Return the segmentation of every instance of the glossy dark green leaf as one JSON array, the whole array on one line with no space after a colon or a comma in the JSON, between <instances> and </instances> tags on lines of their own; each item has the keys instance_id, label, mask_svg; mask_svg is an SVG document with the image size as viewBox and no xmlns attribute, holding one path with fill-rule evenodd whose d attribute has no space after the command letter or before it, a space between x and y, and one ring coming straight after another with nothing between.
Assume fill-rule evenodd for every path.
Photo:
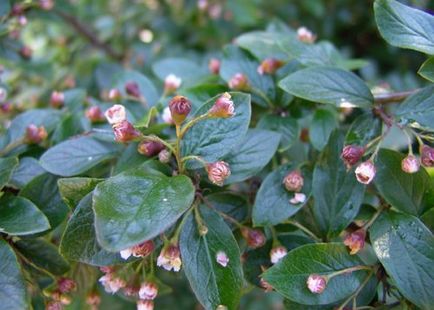
<instances>
[{"instance_id":1,"label":"glossy dark green leaf","mask_svg":"<svg viewBox=\"0 0 434 310\"><path fill-rule=\"evenodd\" d=\"M131 70L126 70L117 74L114 79L114 87L118 89L123 95L126 95L125 84L129 82L134 82L138 84L141 96L145 99L146 103L146 107L154 106L157 102L159 97L158 93L152 81L148 78L139 72ZM141 111L144 112L144 106L137 102L133 102L132 105L128 106L129 110L136 111L137 114ZM134 112L135 116L143 116L143 115L136 115Z\"/></svg>"},{"instance_id":2,"label":"glossy dark green leaf","mask_svg":"<svg viewBox=\"0 0 434 310\"><path fill-rule=\"evenodd\" d=\"M81 110L84 106L86 99L87 94L85 90L83 89L72 89L64 92L64 105L72 112L77 112Z\"/></svg>"},{"instance_id":3,"label":"glossy dark green leaf","mask_svg":"<svg viewBox=\"0 0 434 310\"><path fill-rule=\"evenodd\" d=\"M276 151L280 141L280 134L271 131L255 129L250 129L244 138L240 143L240 146L235 149L224 158L224 161L230 165L231 173L230 177L224 181L226 185L243 181L255 175L265 167L271 159Z\"/></svg>"},{"instance_id":4,"label":"glossy dark green leaf","mask_svg":"<svg viewBox=\"0 0 434 310\"><path fill-rule=\"evenodd\" d=\"M421 167L417 173L409 174L402 171L401 166L401 162L405 155L392 150L382 149L379 153L375 163L377 171L374 181L377 188L386 201L399 210L414 215L421 215L425 209L432 206L426 203L425 196L428 191L432 190L434 185L425 169Z\"/></svg>"},{"instance_id":5,"label":"glossy dark green leaf","mask_svg":"<svg viewBox=\"0 0 434 310\"><path fill-rule=\"evenodd\" d=\"M394 114L402 119L411 121L415 121L422 126L434 129L434 84L419 91L413 95L409 97L403 102L399 105Z\"/></svg>"},{"instance_id":6,"label":"glossy dark green leaf","mask_svg":"<svg viewBox=\"0 0 434 310\"><path fill-rule=\"evenodd\" d=\"M174 224L179 217L190 207L193 201L195 191L190 179L185 176L168 177L160 173L149 173L147 169L141 167L120 174L97 185L93 197L93 206L95 213L95 221L96 233L99 244L104 248L111 251L119 251L155 237Z\"/></svg>"},{"instance_id":7,"label":"glossy dark green leaf","mask_svg":"<svg viewBox=\"0 0 434 310\"><path fill-rule=\"evenodd\" d=\"M64 202L73 210L81 200L90 192L94 189L97 184L104 180L102 179L91 178L77 177L72 178L64 178L58 180L58 186L60 194Z\"/></svg>"},{"instance_id":8,"label":"glossy dark green leaf","mask_svg":"<svg viewBox=\"0 0 434 310\"><path fill-rule=\"evenodd\" d=\"M297 120L289 116L285 116L273 115L269 114L262 117L257 124L257 128L270 130L275 131L281 134L281 138L279 150L285 150L292 146L293 143L298 139L300 130L298 125Z\"/></svg>"},{"instance_id":9,"label":"glossy dark green leaf","mask_svg":"<svg viewBox=\"0 0 434 310\"><path fill-rule=\"evenodd\" d=\"M309 129L309 138L311 143L317 150L321 151L327 144L329 138L334 129L338 126L338 122L335 113L329 110L323 109L319 109L315 111Z\"/></svg>"},{"instance_id":10,"label":"glossy dark green leaf","mask_svg":"<svg viewBox=\"0 0 434 310\"><path fill-rule=\"evenodd\" d=\"M247 50L254 55L260 60L265 59L270 57L284 60L287 58L279 46L278 41L285 38L286 34L261 31L255 31L251 32L245 33L235 39L236 44Z\"/></svg>"},{"instance_id":11,"label":"glossy dark green leaf","mask_svg":"<svg viewBox=\"0 0 434 310\"><path fill-rule=\"evenodd\" d=\"M70 260L78 261L87 264L100 266L113 265L123 261L119 253L108 252L101 247L97 242L94 224L94 213L92 207L92 194L87 194L80 202L69 220L61 241L60 248L60 253Z\"/></svg>"},{"instance_id":12,"label":"glossy dark green leaf","mask_svg":"<svg viewBox=\"0 0 434 310\"><path fill-rule=\"evenodd\" d=\"M434 270L432 267L434 263L434 239L432 233L423 224L420 220L413 216L389 211L380 216L374 223L370 230L370 237L372 245L377 256L386 270L388 275L393 279L396 286L403 295L413 303L422 309L431 309L434 301L434 292L431 288L434 278Z\"/></svg>"},{"instance_id":13,"label":"glossy dark green leaf","mask_svg":"<svg viewBox=\"0 0 434 310\"><path fill-rule=\"evenodd\" d=\"M53 174L63 176L74 176L85 172L103 161L114 157L119 150L119 146L113 143L101 141L94 138L84 136L65 141L51 148L41 156L40 163L44 169Z\"/></svg>"},{"instance_id":14,"label":"glossy dark green leaf","mask_svg":"<svg viewBox=\"0 0 434 310\"><path fill-rule=\"evenodd\" d=\"M0 298L1 302L0 307L1 310L20 310L28 308L27 297L27 291L25 281L23 276L16 256L14 252L7 242L0 238L0 259L1 263L0 268Z\"/></svg>"},{"instance_id":15,"label":"glossy dark green leaf","mask_svg":"<svg viewBox=\"0 0 434 310\"><path fill-rule=\"evenodd\" d=\"M235 194L227 192L221 192L219 193L214 193L206 196L207 201L213 208L230 216L235 219L239 222L243 222L246 218L249 211L248 207L248 203L246 199L240 195ZM236 228L233 222L226 220L226 223L231 227Z\"/></svg>"},{"instance_id":16,"label":"glossy dark green leaf","mask_svg":"<svg viewBox=\"0 0 434 310\"><path fill-rule=\"evenodd\" d=\"M48 219L32 202L25 198L13 196L8 196L0 198L0 231L12 235L28 235L48 230L50 226Z\"/></svg>"},{"instance_id":17,"label":"glossy dark green leaf","mask_svg":"<svg viewBox=\"0 0 434 310\"><path fill-rule=\"evenodd\" d=\"M75 114L66 114L62 119L55 129L51 137L51 141L55 144L60 143L63 141L73 137L91 129L90 121L82 115L79 115L83 112L75 112Z\"/></svg>"},{"instance_id":18,"label":"glossy dark green leaf","mask_svg":"<svg viewBox=\"0 0 434 310\"><path fill-rule=\"evenodd\" d=\"M8 183L14 170L18 164L18 158L14 157L9 157L5 158L0 158L0 190Z\"/></svg>"},{"instance_id":19,"label":"glossy dark green leaf","mask_svg":"<svg viewBox=\"0 0 434 310\"><path fill-rule=\"evenodd\" d=\"M313 175L312 187L312 191L314 199L313 210L314 217L323 235L328 238L336 237L347 227L356 216L363 201L365 186L358 182L354 173L354 168L348 172L340 157L343 146L343 137L339 132L335 131L330 138L328 144L321 154L319 159L316 164Z\"/></svg>"},{"instance_id":20,"label":"glossy dark green leaf","mask_svg":"<svg viewBox=\"0 0 434 310\"><path fill-rule=\"evenodd\" d=\"M355 292L366 278L369 273L365 270L355 271L349 274L344 274L336 276L329 280L325 289L321 294L313 294L307 289L306 281L310 274L316 274L325 275L337 271L356 266L363 265L362 261L355 255L350 255L346 246L340 243L326 243L321 244L308 244L297 248L289 252L280 262L269 269L264 274L264 279L273 286L275 290L287 298L297 303L307 305L327 305L344 299Z\"/></svg>"},{"instance_id":21,"label":"glossy dark green leaf","mask_svg":"<svg viewBox=\"0 0 434 310\"><path fill-rule=\"evenodd\" d=\"M234 148L239 145L247 131L249 125L251 114L250 96L242 93L232 92L231 94L235 109L235 115L230 118L209 119L199 122L189 129L183 139L181 144L183 156L194 155L199 156L208 162L213 162L220 160ZM206 113L212 106L218 97L214 97L207 102L196 112L196 116ZM188 163L190 168L202 168L201 164L192 161Z\"/></svg>"},{"instance_id":22,"label":"glossy dark green leaf","mask_svg":"<svg viewBox=\"0 0 434 310\"><path fill-rule=\"evenodd\" d=\"M348 131L345 138L345 145L356 144L354 145L364 146L372 140L377 137L381 135L382 121L378 118L374 118L372 114L362 114L355 119Z\"/></svg>"},{"instance_id":23,"label":"glossy dark green leaf","mask_svg":"<svg viewBox=\"0 0 434 310\"><path fill-rule=\"evenodd\" d=\"M23 187L33 179L38 176L46 172L40 165L38 160L32 157L22 157L19 162L19 165L14 170L10 180L10 183L14 186L21 188Z\"/></svg>"},{"instance_id":24,"label":"glossy dark green leaf","mask_svg":"<svg viewBox=\"0 0 434 310\"><path fill-rule=\"evenodd\" d=\"M297 71L280 81L279 86L284 90L295 96L308 100L316 102L332 104L338 107L354 106L363 107L370 107L373 102L373 97L368 87L359 77L352 73L341 69L329 67L313 67Z\"/></svg>"},{"instance_id":25,"label":"glossy dark green leaf","mask_svg":"<svg viewBox=\"0 0 434 310\"><path fill-rule=\"evenodd\" d=\"M418 72L419 76L420 75L426 79L434 83L434 56L432 56L423 63Z\"/></svg>"},{"instance_id":26,"label":"glossy dark green leaf","mask_svg":"<svg viewBox=\"0 0 434 310\"><path fill-rule=\"evenodd\" d=\"M254 225L259 226L275 225L284 221L296 213L305 205L309 198L311 193L311 173L307 167L301 167L301 173L304 178L304 185L301 191L306 195L306 199L305 203L293 204L289 200L294 197L294 193L287 191L283 184L283 180L288 173L297 169L296 165L285 165L270 173L266 178L265 178L260 187L256 197L252 212L252 218Z\"/></svg>"},{"instance_id":27,"label":"glossy dark green leaf","mask_svg":"<svg viewBox=\"0 0 434 310\"><path fill-rule=\"evenodd\" d=\"M30 182L21 190L20 195L32 201L45 215L49 220L51 228L53 229L59 225L66 217L69 210L63 201L59 193L57 182L58 178L50 174L46 173L35 178Z\"/></svg>"},{"instance_id":28,"label":"glossy dark green leaf","mask_svg":"<svg viewBox=\"0 0 434 310\"><path fill-rule=\"evenodd\" d=\"M155 62L152 66L153 73L163 81L168 75L173 74L178 77L182 79L181 87L191 85L198 81L205 76L208 72L201 66L196 62L192 60L184 58L167 58Z\"/></svg>"},{"instance_id":29,"label":"glossy dark green leaf","mask_svg":"<svg viewBox=\"0 0 434 310\"><path fill-rule=\"evenodd\" d=\"M231 231L219 215L207 207L201 207L199 211L208 230L207 234L201 236L198 231L198 225L196 224L194 215L190 213L183 227L180 237L180 248L183 261L183 265L184 271L197 298L206 309L215 309L220 305L226 306L229 309L238 309L238 305L241 297L241 290L243 283L243 276L240 258L240 252L236 241ZM223 251L227 256L229 261L226 267L219 264L216 260L216 256L219 251Z\"/></svg>"},{"instance_id":30,"label":"glossy dark green leaf","mask_svg":"<svg viewBox=\"0 0 434 310\"><path fill-rule=\"evenodd\" d=\"M434 55L434 17L428 13L412 8L394 0L375 0L374 7L375 17L379 31L383 37L389 44L403 48L413 49L428 54Z\"/></svg>"},{"instance_id":31,"label":"glossy dark green leaf","mask_svg":"<svg viewBox=\"0 0 434 310\"><path fill-rule=\"evenodd\" d=\"M30 263L38 267L48 271L50 273L56 275L61 275L69 270L69 265L67 261L60 255L56 246L48 242L43 239L37 238L39 239L22 239L16 242L15 244L17 248L27 259Z\"/></svg>"}]
</instances>

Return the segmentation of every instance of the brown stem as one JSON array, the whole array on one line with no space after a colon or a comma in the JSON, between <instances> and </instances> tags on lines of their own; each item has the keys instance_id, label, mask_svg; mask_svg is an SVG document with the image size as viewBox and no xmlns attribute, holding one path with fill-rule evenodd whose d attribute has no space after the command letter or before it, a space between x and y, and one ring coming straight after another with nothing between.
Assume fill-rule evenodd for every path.
<instances>
[{"instance_id":1,"label":"brown stem","mask_svg":"<svg viewBox=\"0 0 434 310\"><path fill-rule=\"evenodd\" d=\"M374 102L377 104L381 104L396 103L400 102L404 100L408 97L418 92L421 89L414 89L414 90L399 92L383 94L379 94L374 96Z\"/></svg>"},{"instance_id":2,"label":"brown stem","mask_svg":"<svg viewBox=\"0 0 434 310\"><path fill-rule=\"evenodd\" d=\"M99 39L92 31L88 29L88 27L82 24L77 18L62 11L58 10L54 10L54 12L75 29L79 33L84 37L95 47L103 51L112 58L116 60L122 60L123 56L112 49L112 47L106 44Z\"/></svg>"}]
</instances>

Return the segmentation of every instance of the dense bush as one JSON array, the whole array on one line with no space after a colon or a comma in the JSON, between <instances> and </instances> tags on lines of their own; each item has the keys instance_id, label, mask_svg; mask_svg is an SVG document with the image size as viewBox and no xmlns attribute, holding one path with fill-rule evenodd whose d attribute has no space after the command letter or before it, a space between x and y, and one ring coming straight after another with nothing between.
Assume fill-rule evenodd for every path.
<instances>
[{"instance_id":1,"label":"dense bush","mask_svg":"<svg viewBox=\"0 0 434 310\"><path fill-rule=\"evenodd\" d=\"M146 0L138 1L66 0L0 1L0 123L0 309L154 309L246 309L434 309L434 242L432 231L434 224L434 85L434 4L427 1L400 2L393 0L359 1L201 0Z\"/></svg>"}]
</instances>

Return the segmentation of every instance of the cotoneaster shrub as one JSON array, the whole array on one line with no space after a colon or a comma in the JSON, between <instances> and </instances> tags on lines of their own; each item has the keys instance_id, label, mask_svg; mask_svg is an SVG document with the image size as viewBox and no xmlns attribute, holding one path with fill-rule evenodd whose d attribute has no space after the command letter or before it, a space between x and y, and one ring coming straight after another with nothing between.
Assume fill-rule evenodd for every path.
<instances>
[{"instance_id":1,"label":"cotoneaster shrub","mask_svg":"<svg viewBox=\"0 0 434 310\"><path fill-rule=\"evenodd\" d=\"M281 307L292 309L434 309L434 256L433 221L434 187L431 175L434 164L434 16L394 0L376 0L371 11L384 42L381 49L391 46L418 51L426 60L421 66L419 87L397 89L368 77L366 60L349 58L347 54L305 27L293 29L281 22L272 21L266 30L247 31L222 48L194 56L173 50L172 56L159 55L159 45L128 58L118 51L128 42L129 25L141 22L133 10L125 9L125 18L132 20L112 29L109 19L97 19L101 29L122 31L122 39L101 39L72 13L78 1L4 1L0 2L2 63L5 68L0 91L3 130L0 141L0 309L129 309L182 309L192 309L195 305L190 289L204 309L248 309ZM184 44L212 46L202 42L223 24L206 24L205 20L230 20L241 1L222 6L219 1L161 2L145 1L153 21L163 11L174 24L187 20L186 31L194 38ZM45 49L51 64L35 61L29 46L23 45L32 29L20 36L31 18L49 23L66 22L76 33L57 38L57 49ZM72 50L89 47L77 39L81 37L112 60ZM139 32L142 42L151 42L153 33L148 28ZM63 69L76 64L82 72L74 77ZM47 38L67 29L54 25ZM83 16L97 16L90 3ZM206 36L193 26L198 22L204 27ZM124 2L115 2L108 4L114 10ZM185 9L193 15L174 14ZM23 75L14 72L24 67Z\"/></svg>"}]
</instances>

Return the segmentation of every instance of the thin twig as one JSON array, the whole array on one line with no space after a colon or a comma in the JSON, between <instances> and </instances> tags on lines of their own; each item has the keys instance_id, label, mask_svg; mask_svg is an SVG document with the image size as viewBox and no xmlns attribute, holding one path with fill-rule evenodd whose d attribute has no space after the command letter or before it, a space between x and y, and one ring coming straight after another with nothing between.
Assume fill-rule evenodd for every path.
<instances>
[{"instance_id":1,"label":"thin twig","mask_svg":"<svg viewBox=\"0 0 434 310\"><path fill-rule=\"evenodd\" d=\"M398 103L404 100L408 97L418 92L421 89L414 89L414 90L399 92L392 93L380 94L374 96L374 101L377 105L378 104Z\"/></svg>"}]
</instances>

